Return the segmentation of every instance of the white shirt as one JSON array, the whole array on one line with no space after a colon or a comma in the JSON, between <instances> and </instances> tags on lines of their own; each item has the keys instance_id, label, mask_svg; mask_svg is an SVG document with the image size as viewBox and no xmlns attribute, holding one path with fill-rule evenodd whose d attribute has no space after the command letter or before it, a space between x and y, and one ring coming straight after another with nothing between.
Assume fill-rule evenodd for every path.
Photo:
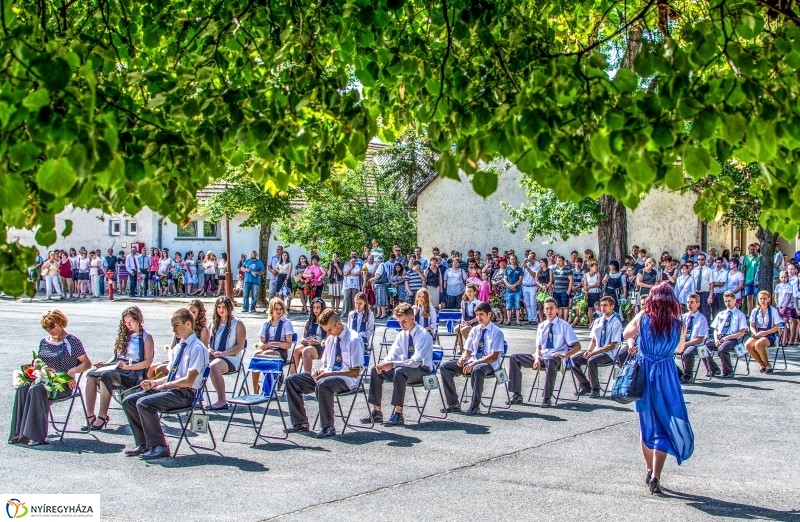
<instances>
[{"instance_id":1,"label":"white shirt","mask_svg":"<svg viewBox=\"0 0 800 522\"><path fill-rule=\"evenodd\" d=\"M132 365L142 361L139 356L140 351L139 340L139 332L133 332L126 348L126 354L122 359L129 361ZM147 331L143 330L142 341L142 355L144 355L144 344L149 334Z\"/></svg>"},{"instance_id":2,"label":"white shirt","mask_svg":"<svg viewBox=\"0 0 800 522\"><path fill-rule=\"evenodd\" d=\"M374 314L367 309L366 313L367 313L366 323L364 323L364 313L360 313L355 310L349 312L347 319L347 326L361 335L365 347L369 344L375 331ZM362 323L363 325L363 332L362 329Z\"/></svg>"},{"instance_id":3,"label":"white shirt","mask_svg":"<svg viewBox=\"0 0 800 522\"><path fill-rule=\"evenodd\" d=\"M421 366L431 369L433 367L432 358L432 337L427 331L419 325L415 324L411 331L401 331L396 337L383 362L394 362L396 366L420 367ZM413 342L413 352L410 358L408 353L410 337Z\"/></svg>"},{"instance_id":4,"label":"white shirt","mask_svg":"<svg viewBox=\"0 0 800 522\"><path fill-rule=\"evenodd\" d=\"M483 358L493 352L499 352L497 359L491 364L494 371L498 370L502 363L502 356L505 350L504 343L505 343L503 331L492 322L485 329L480 325L472 328L466 342L465 349L470 352L470 356L466 363L476 362L482 331L487 330L483 340Z\"/></svg>"},{"instance_id":5,"label":"white shirt","mask_svg":"<svg viewBox=\"0 0 800 522\"><path fill-rule=\"evenodd\" d=\"M186 344L177 367L177 371L173 380L177 380L186 377L191 369L197 370L197 375L191 387L196 390L200 388L204 372L209 363L209 356L205 345L193 333L184 340ZM179 353L181 341L170 349L168 360L168 368L172 367L174 359Z\"/></svg>"},{"instance_id":6,"label":"white shirt","mask_svg":"<svg viewBox=\"0 0 800 522\"><path fill-rule=\"evenodd\" d=\"M276 339L275 337L277 333L277 325L272 326L272 321L271 319L265 322L262 326L260 337L266 342L268 332L269 334L269 342L285 342L287 335L291 337L294 332L292 323L287 318L281 317L278 324L283 323L281 334L281 339Z\"/></svg>"},{"instance_id":7,"label":"white shirt","mask_svg":"<svg viewBox=\"0 0 800 522\"><path fill-rule=\"evenodd\" d=\"M728 272L721 268L718 271L716 268L712 270L712 279L714 283L724 283L720 286L715 286L714 291L715 294L722 294L726 291L726 287L728 278Z\"/></svg>"},{"instance_id":8,"label":"white shirt","mask_svg":"<svg viewBox=\"0 0 800 522\"><path fill-rule=\"evenodd\" d=\"M568 322L557 317L551 322L546 320L538 325L537 332L537 346L541 347L541 357L545 359L551 358L557 354L569 352L570 347L579 341L572 327ZM547 348L547 340L545 336L552 336L553 344L553 348Z\"/></svg>"},{"instance_id":9,"label":"white shirt","mask_svg":"<svg viewBox=\"0 0 800 522\"><path fill-rule=\"evenodd\" d=\"M210 341L212 350L220 351L226 351L232 348L236 345L236 333L239 320L235 318L231 318L229 330L225 346L219 346L222 341L222 335L227 325L221 323ZM238 361L243 355L243 351L239 351L236 355L231 356L227 356L224 358L231 361L235 367L238 363Z\"/></svg>"},{"instance_id":10,"label":"white shirt","mask_svg":"<svg viewBox=\"0 0 800 522\"><path fill-rule=\"evenodd\" d=\"M358 334L359 333L345 326L339 336L328 336L325 340L325 348L321 360L323 369L331 370L336 361L336 343L338 338L340 344L341 354L342 358L340 371L345 371L354 368L364 366L364 353L363 344ZM343 376L336 376L343 379L351 390L357 386L358 382L358 377Z\"/></svg>"},{"instance_id":11,"label":"white shirt","mask_svg":"<svg viewBox=\"0 0 800 522\"><path fill-rule=\"evenodd\" d=\"M344 277L343 282L343 289L361 289L361 269L356 262L352 267L349 261L344 265L343 272Z\"/></svg>"},{"instance_id":12,"label":"white shirt","mask_svg":"<svg viewBox=\"0 0 800 522\"><path fill-rule=\"evenodd\" d=\"M702 269L701 285L695 290L698 292L708 292L710 284L712 280L712 269L706 266L700 266L693 269L691 273L692 278L695 282L695 286L700 272Z\"/></svg>"},{"instance_id":13,"label":"white shirt","mask_svg":"<svg viewBox=\"0 0 800 522\"><path fill-rule=\"evenodd\" d=\"M686 340L689 341L699 337L704 340L708 337L709 329L707 319L698 311L694 314L687 312L682 315L682 320L687 327L688 328L690 316L693 317L692 321L691 332L687 329Z\"/></svg>"},{"instance_id":14,"label":"white shirt","mask_svg":"<svg viewBox=\"0 0 800 522\"><path fill-rule=\"evenodd\" d=\"M677 277L674 287L674 293L676 298L682 305L686 305L687 303L688 296L696 291L695 286L695 279L689 274L684 275L682 274Z\"/></svg>"},{"instance_id":15,"label":"white shirt","mask_svg":"<svg viewBox=\"0 0 800 522\"><path fill-rule=\"evenodd\" d=\"M774 302L779 310L784 307L794 308L795 295L793 286L787 282L788 283L780 283L775 286L774 293Z\"/></svg>"},{"instance_id":16,"label":"white shirt","mask_svg":"<svg viewBox=\"0 0 800 522\"><path fill-rule=\"evenodd\" d=\"M726 335L733 334L748 329L747 318L743 312L735 307L731 310L724 310L718 313L712 322L712 326L717 333L719 337ZM728 318L730 312L730 323L727 331L723 332L724 326Z\"/></svg>"},{"instance_id":17,"label":"white shirt","mask_svg":"<svg viewBox=\"0 0 800 522\"><path fill-rule=\"evenodd\" d=\"M738 300L742 297L740 285L744 280L744 276L741 271L737 270L736 272L728 272L728 280L727 287L724 287L726 291L730 291L735 293L735 296Z\"/></svg>"},{"instance_id":18,"label":"white shirt","mask_svg":"<svg viewBox=\"0 0 800 522\"><path fill-rule=\"evenodd\" d=\"M429 317L427 318L423 317L422 313L415 304L413 308L414 312L415 319L416 323L424 328L429 327L435 331L437 327L438 319L437 312L435 308L430 304L428 311ZM428 323L423 326L423 322Z\"/></svg>"},{"instance_id":19,"label":"white shirt","mask_svg":"<svg viewBox=\"0 0 800 522\"><path fill-rule=\"evenodd\" d=\"M757 330L762 330L771 329L778 325L781 320L778 312L776 308L770 305L769 309L769 313L762 314L761 309L757 308L753 310L750 316L750 323L755 324Z\"/></svg>"},{"instance_id":20,"label":"white shirt","mask_svg":"<svg viewBox=\"0 0 800 522\"><path fill-rule=\"evenodd\" d=\"M617 345L614 348L606 353L613 358L616 358L622 345L622 334L623 330L621 322L613 313L610 318L604 316L595 320L592 326L590 335L595 341L595 347L601 348L616 341ZM601 338L604 320L607 320L606 325L606 334L604 339Z\"/></svg>"},{"instance_id":21,"label":"white shirt","mask_svg":"<svg viewBox=\"0 0 800 522\"><path fill-rule=\"evenodd\" d=\"M536 286L536 276L538 272L540 267L539 263L534 263L533 266L522 265L523 271L523 287Z\"/></svg>"}]
</instances>

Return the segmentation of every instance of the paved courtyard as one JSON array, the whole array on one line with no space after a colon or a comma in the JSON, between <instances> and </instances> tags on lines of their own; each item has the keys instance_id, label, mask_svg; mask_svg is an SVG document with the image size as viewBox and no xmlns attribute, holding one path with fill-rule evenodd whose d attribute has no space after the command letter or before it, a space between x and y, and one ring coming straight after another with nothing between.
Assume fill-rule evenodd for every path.
<instances>
[{"instance_id":1,"label":"paved courtyard","mask_svg":"<svg viewBox=\"0 0 800 522\"><path fill-rule=\"evenodd\" d=\"M637 419L632 405L624 406L607 399L582 399L546 410L527 404L475 417L456 415L415 424L409 409L406 427L353 430L329 440L300 435L251 447L253 430L233 427L227 443L220 443L227 415L212 415L211 426L218 441L217 451L194 453L184 444L177 458L146 462L123 456L122 451L133 444L122 410L112 408L109 429L88 434L69 433L64 440L37 449L0 444L0 490L9 493L100 493L103 518L128 521L151 520L455 520L489 518L496 520L800 520L800 402L800 359L797 347L789 347L789 369L765 376L756 372L732 381L702 381L684 388L696 440L694 456L679 467L670 457L663 473L664 497L650 496L645 488ZM38 316L47 309L58 306L70 316L69 331L83 340L92 362L108 359L121 312L131 301L54 302L4 299L0 299L0 371L9 378L0 390L0 417L9 423L13 399L11 372L26 361L43 335ZM171 338L169 315L182 304L178 301L139 301L147 328L155 337L157 355ZM505 328L511 354L532 350L533 328ZM256 340L264 316L244 315L251 346ZM282 427L277 416L269 416L265 431L275 433ZM566 377L563 396L572 398L572 380ZM304 316L292 315L295 330L302 331ZM441 407L438 395L432 395L429 413ZM356 404L354 419L367 412L363 401ZM84 422L78 413L70 424L74 431ZM531 386L532 372L525 373L524 389ZM316 403L308 400L310 416L316 414ZM498 405L503 403L506 394L498 390ZM64 413L63 404L56 406L57 415ZM385 387L385 405L392 387Z\"/></svg>"}]
</instances>

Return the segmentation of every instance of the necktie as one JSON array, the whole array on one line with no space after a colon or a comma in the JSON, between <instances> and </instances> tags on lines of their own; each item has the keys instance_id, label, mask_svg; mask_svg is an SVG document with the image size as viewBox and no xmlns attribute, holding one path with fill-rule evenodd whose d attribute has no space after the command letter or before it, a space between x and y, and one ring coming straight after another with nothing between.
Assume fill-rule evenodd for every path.
<instances>
[{"instance_id":1,"label":"necktie","mask_svg":"<svg viewBox=\"0 0 800 522\"><path fill-rule=\"evenodd\" d=\"M176 356L173 361L172 366L167 377L167 382L171 382L174 379L177 372L178 366L183 354L184 350L186 346L186 342L181 342Z\"/></svg>"},{"instance_id":2,"label":"necktie","mask_svg":"<svg viewBox=\"0 0 800 522\"><path fill-rule=\"evenodd\" d=\"M687 325L686 339L689 340L692 338L692 330L693 326L694 316L690 314L689 319Z\"/></svg>"},{"instance_id":3,"label":"necktie","mask_svg":"<svg viewBox=\"0 0 800 522\"><path fill-rule=\"evenodd\" d=\"M331 370L336 371L340 371L342 368L342 360L341 343L341 339L337 336L335 344L335 360Z\"/></svg>"},{"instance_id":4,"label":"necktie","mask_svg":"<svg viewBox=\"0 0 800 522\"><path fill-rule=\"evenodd\" d=\"M555 349L554 348L554 343L552 331L552 324L554 323L549 323L547 327L545 338L545 348L549 350Z\"/></svg>"},{"instance_id":5,"label":"necktie","mask_svg":"<svg viewBox=\"0 0 800 522\"><path fill-rule=\"evenodd\" d=\"M223 329L218 343L217 344L217 351L223 351L227 349L227 343L229 335L230 323L226 323L225 327Z\"/></svg>"},{"instance_id":6,"label":"necktie","mask_svg":"<svg viewBox=\"0 0 800 522\"><path fill-rule=\"evenodd\" d=\"M475 357L476 359L480 359L484 357L485 347L485 338L487 329L482 327Z\"/></svg>"},{"instance_id":7,"label":"necktie","mask_svg":"<svg viewBox=\"0 0 800 522\"><path fill-rule=\"evenodd\" d=\"M723 325L722 332L723 334L727 334L729 330L731 323L731 317L732 313L733 312L729 311L726 317L726 319Z\"/></svg>"},{"instance_id":8,"label":"necktie","mask_svg":"<svg viewBox=\"0 0 800 522\"><path fill-rule=\"evenodd\" d=\"M703 268L702 266L698 268L698 273L696 283L696 291L699 292L701 291L703 269Z\"/></svg>"},{"instance_id":9,"label":"necktie","mask_svg":"<svg viewBox=\"0 0 800 522\"><path fill-rule=\"evenodd\" d=\"M133 257L134 263L134 267L137 272L139 268L139 267L137 259L137 256L134 255Z\"/></svg>"},{"instance_id":10,"label":"necktie","mask_svg":"<svg viewBox=\"0 0 800 522\"><path fill-rule=\"evenodd\" d=\"M606 345L607 331L607 320L604 316L601 326L600 339L600 347L604 347Z\"/></svg>"},{"instance_id":11,"label":"necktie","mask_svg":"<svg viewBox=\"0 0 800 522\"><path fill-rule=\"evenodd\" d=\"M414 342L413 337L411 333L408 334L407 351L407 355L408 359L412 358L415 352Z\"/></svg>"}]
</instances>

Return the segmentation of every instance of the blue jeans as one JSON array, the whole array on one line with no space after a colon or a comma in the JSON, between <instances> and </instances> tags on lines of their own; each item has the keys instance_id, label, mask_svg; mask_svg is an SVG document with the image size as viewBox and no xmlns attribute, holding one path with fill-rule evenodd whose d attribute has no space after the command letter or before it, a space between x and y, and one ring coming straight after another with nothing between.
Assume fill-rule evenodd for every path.
<instances>
[{"instance_id":1,"label":"blue jeans","mask_svg":"<svg viewBox=\"0 0 800 522\"><path fill-rule=\"evenodd\" d=\"M243 299L243 312L251 311L255 312L257 299L260 283L244 282Z\"/></svg>"},{"instance_id":2,"label":"blue jeans","mask_svg":"<svg viewBox=\"0 0 800 522\"><path fill-rule=\"evenodd\" d=\"M505 300L506 310L519 310L520 308L522 296L522 290L520 289L513 292L506 289Z\"/></svg>"}]
</instances>

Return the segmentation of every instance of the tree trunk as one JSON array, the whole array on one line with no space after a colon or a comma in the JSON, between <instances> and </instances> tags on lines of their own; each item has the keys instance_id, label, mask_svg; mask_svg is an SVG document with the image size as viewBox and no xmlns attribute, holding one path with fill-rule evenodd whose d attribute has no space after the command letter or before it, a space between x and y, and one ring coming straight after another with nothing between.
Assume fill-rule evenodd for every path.
<instances>
[{"instance_id":1,"label":"tree trunk","mask_svg":"<svg viewBox=\"0 0 800 522\"><path fill-rule=\"evenodd\" d=\"M763 229L760 225L756 232L756 236L759 241L761 246L760 251L760 275L758 280L759 290L766 290L772 293L773 287L773 273L774 257L778 236L773 232L768 229Z\"/></svg>"},{"instance_id":2,"label":"tree trunk","mask_svg":"<svg viewBox=\"0 0 800 522\"><path fill-rule=\"evenodd\" d=\"M611 260L617 260L621 266L627 251L627 211L623 204L614 198L606 195L599 199L600 209L604 216L598 224L597 236L598 240L598 256L599 268L604 272Z\"/></svg>"},{"instance_id":3,"label":"tree trunk","mask_svg":"<svg viewBox=\"0 0 800 522\"><path fill-rule=\"evenodd\" d=\"M270 257L269 248L269 244L271 233L272 222L261 224L259 234L259 257L266 267L268 265ZM262 278L262 284L260 285L258 297L258 305L263 307L267 306L269 286L267 282L269 273Z\"/></svg>"}]
</instances>

